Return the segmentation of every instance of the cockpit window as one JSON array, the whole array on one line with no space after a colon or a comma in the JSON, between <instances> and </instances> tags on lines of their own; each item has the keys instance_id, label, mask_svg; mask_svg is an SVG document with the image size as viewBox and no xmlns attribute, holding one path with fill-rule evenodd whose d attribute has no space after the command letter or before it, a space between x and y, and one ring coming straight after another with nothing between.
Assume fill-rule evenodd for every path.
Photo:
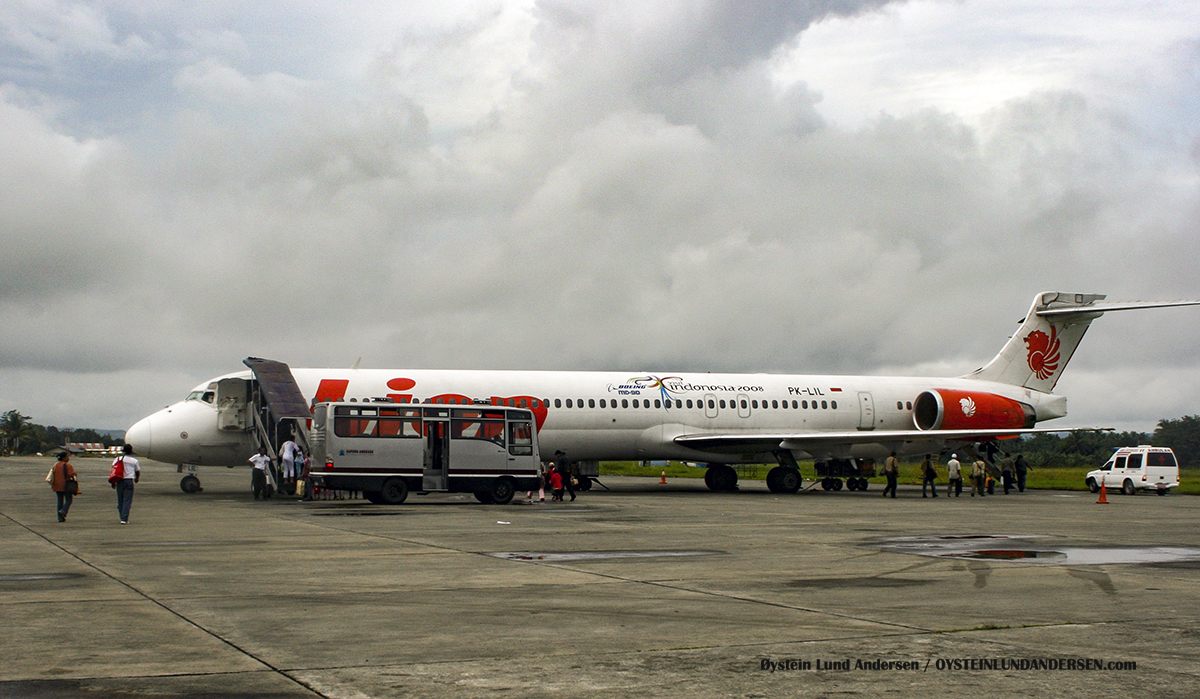
<instances>
[{"instance_id":1,"label":"cockpit window","mask_svg":"<svg viewBox=\"0 0 1200 699\"><path fill-rule=\"evenodd\" d=\"M185 399L189 401L194 400L200 400L207 403L212 404L215 399L215 391L198 391L200 390L191 392Z\"/></svg>"}]
</instances>

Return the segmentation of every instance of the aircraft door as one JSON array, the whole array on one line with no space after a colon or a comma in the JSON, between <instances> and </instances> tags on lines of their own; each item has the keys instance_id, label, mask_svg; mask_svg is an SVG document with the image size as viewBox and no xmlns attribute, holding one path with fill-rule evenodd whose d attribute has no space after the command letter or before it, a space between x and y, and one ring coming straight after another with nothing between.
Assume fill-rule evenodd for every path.
<instances>
[{"instance_id":1,"label":"aircraft door","mask_svg":"<svg viewBox=\"0 0 1200 699\"><path fill-rule=\"evenodd\" d=\"M706 394L702 400L704 405L705 415L708 418L716 418L718 415L717 400L715 394Z\"/></svg>"},{"instance_id":2,"label":"aircraft door","mask_svg":"<svg viewBox=\"0 0 1200 699\"><path fill-rule=\"evenodd\" d=\"M860 411L860 423L858 429L864 431L874 430L875 424L875 413L872 395L868 392L858 392Z\"/></svg>"},{"instance_id":3,"label":"aircraft door","mask_svg":"<svg viewBox=\"0 0 1200 699\"><path fill-rule=\"evenodd\" d=\"M425 444L422 489L427 491L448 489L449 441L449 420L431 419L427 416L424 422L424 434Z\"/></svg>"},{"instance_id":4,"label":"aircraft door","mask_svg":"<svg viewBox=\"0 0 1200 699\"><path fill-rule=\"evenodd\" d=\"M217 384L218 429L222 430L239 431L247 430L247 407L249 395L249 381L238 378L221 379Z\"/></svg>"}]
</instances>

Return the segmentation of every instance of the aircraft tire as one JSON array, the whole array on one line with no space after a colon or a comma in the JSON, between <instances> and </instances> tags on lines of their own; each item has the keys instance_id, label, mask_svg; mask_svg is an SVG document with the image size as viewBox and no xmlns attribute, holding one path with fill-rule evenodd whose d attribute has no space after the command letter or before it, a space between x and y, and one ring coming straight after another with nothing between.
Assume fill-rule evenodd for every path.
<instances>
[{"instance_id":1,"label":"aircraft tire","mask_svg":"<svg viewBox=\"0 0 1200 699\"><path fill-rule=\"evenodd\" d=\"M199 479L193 475L188 475L181 478L180 485L182 491L189 494L192 494L203 491Z\"/></svg>"},{"instance_id":2,"label":"aircraft tire","mask_svg":"<svg viewBox=\"0 0 1200 699\"><path fill-rule=\"evenodd\" d=\"M709 467L705 477L706 484L712 490L720 492L737 490L737 474L735 470L729 466L724 464L717 464Z\"/></svg>"},{"instance_id":3,"label":"aircraft tire","mask_svg":"<svg viewBox=\"0 0 1200 699\"><path fill-rule=\"evenodd\" d=\"M585 491L590 491L593 485L593 481L590 477L581 475L577 477L579 482L576 490Z\"/></svg>"},{"instance_id":4,"label":"aircraft tire","mask_svg":"<svg viewBox=\"0 0 1200 699\"><path fill-rule=\"evenodd\" d=\"M860 492L864 492L868 490L870 484L866 477L859 477L858 489Z\"/></svg>"},{"instance_id":5,"label":"aircraft tire","mask_svg":"<svg viewBox=\"0 0 1200 699\"><path fill-rule=\"evenodd\" d=\"M839 491L843 489L843 483L841 479L833 479L831 484L834 491Z\"/></svg>"},{"instance_id":6,"label":"aircraft tire","mask_svg":"<svg viewBox=\"0 0 1200 699\"><path fill-rule=\"evenodd\" d=\"M377 493L382 504L397 505L403 503L407 497L408 493L407 483L401 478L389 478L382 483L381 490Z\"/></svg>"},{"instance_id":7,"label":"aircraft tire","mask_svg":"<svg viewBox=\"0 0 1200 699\"><path fill-rule=\"evenodd\" d=\"M781 477L785 469L780 465L769 470L766 479L766 483L770 492L775 493L781 493L786 492L781 483Z\"/></svg>"},{"instance_id":8,"label":"aircraft tire","mask_svg":"<svg viewBox=\"0 0 1200 699\"><path fill-rule=\"evenodd\" d=\"M779 478L779 481L785 493L796 493L801 489L803 478L799 471L795 469L786 468Z\"/></svg>"},{"instance_id":9,"label":"aircraft tire","mask_svg":"<svg viewBox=\"0 0 1200 699\"><path fill-rule=\"evenodd\" d=\"M512 500L515 493L515 484L512 479L505 477L495 478L489 488L490 493L493 503L501 505L508 504Z\"/></svg>"},{"instance_id":10,"label":"aircraft tire","mask_svg":"<svg viewBox=\"0 0 1200 699\"><path fill-rule=\"evenodd\" d=\"M1100 487L1093 478L1087 478L1086 484L1091 493L1096 493L1100 491Z\"/></svg>"},{"instance_id":11,"label":"aircraft tire","mask_svg":"<svg viewBox=\"0 0 1200 699\"><path fill-rule=\"evenodd\" d=\"M1137 492L1136 488L1131 480L1126 479L1122 486L1122 492L1126 495L1134 496Z\"/></svg>"}]
</instances>

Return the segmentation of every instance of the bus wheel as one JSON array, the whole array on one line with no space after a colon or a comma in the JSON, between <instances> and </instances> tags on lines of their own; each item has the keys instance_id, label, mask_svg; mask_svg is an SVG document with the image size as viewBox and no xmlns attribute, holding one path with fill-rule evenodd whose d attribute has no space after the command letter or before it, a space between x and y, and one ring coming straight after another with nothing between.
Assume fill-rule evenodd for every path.
<instances>
[{"instance_id":1,"label":"bus wheel","mask_svg":"<svg viewBox=\"0 0 1200 699\"><path fill-rule=\"evenodd\" d=\"M191 494L201 492L202 488L199 479L193 475L187 475L181 479L180 484L181 489L183 492Z\"/></svg>"},{"instance_id":2,"label":"bus wheel","mask_svg":"<svg viewBox=\"0 0 1200 699\"><path fill-rule=\"evenodd\" d=\"M378 495L382 504L397 505L404 502L408 493L408 488L406 482L400 478L389 478L383 483Z\"/></svg>"},{"instance_id":3,"label":"bus wheel","mask_svg":"<svg viewBox=\"0 0 1200 699\"><path fill-rule=\"evenodd\" d=\"M374 504L383 504L383 501L381 497L379 492L373 491L364 491L363 494L364 499Z\"/></svg>"},{"instance_id":4,"label":"bus wheel","mask_svg":"<svg viewBox=\"0 0 1200 699\"><path fill-rule=\"evenodd\" d=\"M490 487L491 500L496 504L504 505L510 503L515 493L515 485L513 481L506 477L501 477L494 480Z\"/></svg>"},{"instance_id":5,"label":"bus wheel","mask_svg":"<svg viewBox=\"0 0 1200 699\"><path fill-rule=\"evenodd\" d=\"M475 490L474 493L475 498L481 503L486 504L491 504L494 502L492 493L490 488L484 487Z\"/></svg>"}]
</instances>

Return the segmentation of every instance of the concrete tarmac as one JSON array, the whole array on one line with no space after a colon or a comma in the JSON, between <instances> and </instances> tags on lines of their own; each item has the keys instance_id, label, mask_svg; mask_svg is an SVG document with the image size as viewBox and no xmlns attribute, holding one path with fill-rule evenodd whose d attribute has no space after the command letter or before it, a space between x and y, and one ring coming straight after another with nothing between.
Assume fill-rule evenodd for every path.
<instances>
[{"instance_id":1,"label":"concrete tarmac","mask_svg":"<svg viewBox=\"0 0 1200 699\"><path fill-rule=\"evenodd\" d=\"M375 506L360 500L303 502L287 497L254 502L247 469L202 469L203 493L184 495L173 466L146 462L128 525L120 526L104 460L76 459L82 490L64 524L56 521L53 494L43 479L52 459L0 458L0 590L0 697L565 697L1088 696L1200 697L1200 497L1111 496L1104 506L1091 494L1041 491L1003 496L922 499L918 488L902 486L897 500L880 498L881 489L773 495L761 481L744 481L737 493L709 493L700 481L612 478L572 503L481 505L468 495L412 494L402 506Z\"/></svg>"}]
</instances>

